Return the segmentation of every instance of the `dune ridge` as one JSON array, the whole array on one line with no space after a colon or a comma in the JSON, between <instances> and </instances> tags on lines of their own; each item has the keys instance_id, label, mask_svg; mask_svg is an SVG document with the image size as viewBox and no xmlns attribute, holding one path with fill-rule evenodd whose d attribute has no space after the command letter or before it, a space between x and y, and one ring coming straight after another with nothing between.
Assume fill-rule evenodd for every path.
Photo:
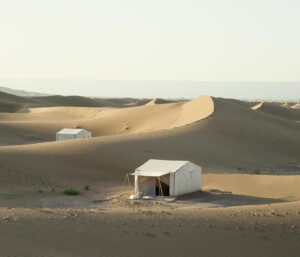
<instances>
[{"instance_id":1,"label":"dune ridge","mask_svg":"<svg viewBox=\"0 0 300 257\"><path fill-rule=\"evenodd\" d=\"M89 116L96 115L97 124L91 118L85 123L81 120L76 120L73 124L95 125L105 136L84 140L57 142L18 146L0 146L0 161L4 170L8 170L12 167L21 174L46 178L57 182L68 181L76 184L82 181L105 181L116 182L149 159L189 160L203 167L205 172L253 173L257 170L271 174L298 174L300 167L299 159L300 153L300 124L295 122L262 112L252 110L247 106L226 99L203 97L190 102L168 104L153 106L144 106L120 110L114 114L115 110L104 110L99 113L94 109L90 110ZM190 110L198 110L200 105L203 111L196 118L204 118L199 122L195 122L185 126L174 127L195 120L194 115L183 115ZM44 137L43 127L35 134L29 129L32 124L28 123L28 127L26 131L29 135ZM68 109L70 117L75 114L79 116L86 114L84 109L81 115L77 110ZM55 129L57 125L55 121L51 127L51 123L45 123L45 130ZM119 131L114 131L110 129L117 121ZM64 114L56 119L64 117L66 108L58 108L55 113L59 110ZM154 129L172 127L173 129L146 131L154 128L150 126L155 126ZM108 136L106 131L117 133ZM6 131L13 131L12 126ZM144 120L146 114L148 122ZM136 123L127 123L128 120ZM174 111L172 117L170 110ZM215 105L210 105L212 100ZM16 164L14 159L19 159ZM37 113L40 109L34 109Z\"/></svg>"},{"instance_id":2,"label":"dune ridge","mask_svg":"<svg viewBox=\"0 0 300 257\"><path fill-rule=\"evenodd\" d=\"M255 110L259 110L261 107L262 109L262 107L264 103L261 103L257 104L251 107L251 109Z\"/></svg>"},{"instance_id":3,"label":"dune ridge","mask_svg":"<svg viewBox=\"0 0 300 257\"><path fill-rule=\"evenodd\" d=\"M297 256L300 231L299 224L300 184L300 161L300 124L290 119L290 112L284 112L281 108L294 110L289 107L272 108L265 112L263 103L257 110L250 109L254 104L232 99L213 98L204 96L192 101L147 105L122 109L91 107L60 107L28 108L27 113L0 113L0 142L7 146L0 146L0 235L1 239L0 256L125 256L157 256L157 244L165 256L198 256L202 253L207 256L239 256L252 257L254 253L259 256ZM123 186L124 177L150 158L154 159L189 160L203 167L203 191L179 197L172 202L127 201L132 189ZM96 138L56 142L43 142L54 140L54 133L60 128L66 126L78 127L82 126L95 132ZM82 195L74 197L62 195L63 190L68 187L79 189ZM91 190L84 190L88 184Z\"/></svg>"},{"instance_id":4,"label":"dune ridge","mask_svg":"<svg viewBox=\"0 0 300 257\"><path fill-rule=\"evenodd\" d=\"M145 105L149 105L152 106L150 105L164 104L178 102L178 101L165 100L165 99L156 98L152 100Z\"/></svg>"},{"instance_id":5,"label":"dune ridge","mask_svg":"<svg viewBox=\"0 0 300 257\"><path fill-rule=\"evenodd\" d=\"M7 138L8 133L15 133L16 142L21 142L23 137L26 144L25 136L28 134L34 135L35 134L47 141L51 141L55 138L55 133L65 127L74 128L81 127L92 131L94 137L125 134L134 134L175 128L196 122L206 118L213 114L214 110L214 104L212 98L208 96L203 96L189 102L182 102L159 105L147 105L136 107L117 109L97 108L75 107L57 107L37 108L29 109L27 114L17 114L9 115L0 113L0 128L2 125L2 138Z\"/></svg>"},{"instance_id":6,"label":"dune ridge","mask_svg":"<svg viewBox=\"0 0 300 257\"><path fill-rule=\"evenodd\" d=\"M281 106L271 103L261 103L252 107L253 110L259 111L272 115L285 119L295 121L300 121L300 112L297 108L292 108L285 106Z\"/></svg>"},{"instance_id":7,"label":"dune ridge","mask_svg":"<svg viewBox=\"0 0 300 257\"><path fill-rule=\"evenodd\" d=\"M294 105L291 107L294 109L300 109L300 103L298 103Z\"/></svg>"},{"instance_id":8,"label":"dune ridge","mask_svg":"<svg viewBox=\"0 0 300 257\"><path fill-rule=\"evenodd\" d=\"M56 106L65 107L97 107L118 108L122 108L136 106L141 106L146 104L150 99L144 99L122 98L123 99L115 98L93 98L78 96L62 96L58 95L50 96L34 96L30 97L20 96L14 95L0 91L0 113L12 113L27 112L30 108L53 107L58 107Z\"/></svg>"}]
</instances>

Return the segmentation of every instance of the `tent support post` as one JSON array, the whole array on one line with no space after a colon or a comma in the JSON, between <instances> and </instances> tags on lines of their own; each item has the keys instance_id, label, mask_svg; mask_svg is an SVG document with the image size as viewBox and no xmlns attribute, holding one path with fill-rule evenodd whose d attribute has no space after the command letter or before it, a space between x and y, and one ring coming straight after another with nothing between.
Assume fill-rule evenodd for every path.
<instances>
[{"instance_id":1,"label":"tent support post","mask_svg":"<svg viewBox=\"0 0 300 257\"><path fill-rule=\"evenodd\" d=\"M126 174L124 179L123 186L124 187L126 183L127 181L128 183L128 184L131 194L133 192L132 189L130 181L129 174Z\"/></svg>"},{"instance_id":2,"label":"tent support post","mask_svg":"<svg viewBox=\"0 0 300 257\"><path fill-rule=\"evenodd\" d=\"M163 198L164 199L163 191L161 182L160 177L158 177L159 187L160 194Z\"/></svg>"}]
</instances>

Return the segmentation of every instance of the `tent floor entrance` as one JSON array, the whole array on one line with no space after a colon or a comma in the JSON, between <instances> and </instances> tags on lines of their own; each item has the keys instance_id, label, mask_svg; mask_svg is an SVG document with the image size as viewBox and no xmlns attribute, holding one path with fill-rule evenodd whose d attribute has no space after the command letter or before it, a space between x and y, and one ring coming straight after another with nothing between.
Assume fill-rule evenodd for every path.
<instances>
[{"instance_id":1,"label":"tent floor entrance","mask_svg":"<svg viewBox=\"0 0 300 257\"><path fill-rule=\"evenodd\" d=\"M170 194L170 174L159 178L155 177L149 177L139 176L138 179L138 191L143 194L147 196L161 196L161 195L165 196L169 196Z\"/></svg>"},{"instance_id":2,"label":"tent floor entrance","mask_svg":"<svg viewBox=\"0 0 300 257\"><path fill-rule=\"evenodd\" d=\"M170 186L163 182L158 179L156 181L156 196L170 196Z\"/></svg>"}]
</instances>

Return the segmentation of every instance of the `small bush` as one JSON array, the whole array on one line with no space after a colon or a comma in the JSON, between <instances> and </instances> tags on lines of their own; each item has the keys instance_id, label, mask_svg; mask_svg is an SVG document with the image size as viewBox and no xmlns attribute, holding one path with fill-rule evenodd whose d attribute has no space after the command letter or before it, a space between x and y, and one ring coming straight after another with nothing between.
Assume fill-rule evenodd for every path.
<instances>
[{"instance_id":1,"label":"small bush","mask_svg":"<svg viewBox=\"0 0 300 257\"><path fill-rule=\"evenodd\" d=\"M88 185L86 185L85 188L86 191L90 190L90 186Z\"/></svg>"},{"instance_id":2,"label":"small bush","mask_svg":"<svg viewBox=\"0 0 300 257\"><path fill-rule=\"evenodd\" d=\"M76 189L68 188L64 190L64 194L67 195L80 195L80 191Z\"/></svg>"},{"instance_id":3,"label":"small bush","mask_svg":"<svg viewBox=\"0 0 300 257\"><path fill-rule=\"evenodd\" d=\"M255 172L253 172L257 175L260 175L261 173L261 171L259 170L255 170Z\"/></svg>"},{"instance_id":4,"label":"small bush","mask_svg":"<svg viewBox=\"0 0 300 257\"><path fill-rule=\"evenodd\" d=\"M38 193L44 193L44 191L42 190L38 190Z\"/></svg>"},{"instance_id":5,"label":"small bush","mask_svg":"<svg viewBox=\"0 0 300 257\"><path fill-rule=\"evenodd\" d=\"M241 171L244 169L242 167L238 167L238 170Z\"/></svg>"}]
</instances>

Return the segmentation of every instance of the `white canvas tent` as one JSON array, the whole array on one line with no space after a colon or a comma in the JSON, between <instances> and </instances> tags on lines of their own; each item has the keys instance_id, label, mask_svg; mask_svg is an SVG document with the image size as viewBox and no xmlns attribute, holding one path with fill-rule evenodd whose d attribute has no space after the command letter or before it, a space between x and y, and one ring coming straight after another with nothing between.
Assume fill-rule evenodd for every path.
<instances>
[{"instance_id":1,"label":"white canvas tent","mask_svg":"<svg viewBox=\"0 0 300 257\"><path fill-rule=\"evenodd\" d=\"M84 129L72 129L66 128L56 133L56 141L60 141L76 139L90 138L92 137L92 133L91 132Z\"/></svg>"},{"instance_id":2,"label":"white canvas tent","mask_svg":"<svg viewBox=\"0 0 300 257\"><path fill-rule=\"evenodd\" d=\"M135 176L135 194L140 192L148 196L164 195L165 196L177 196L194 192L201 190L201 184L202 168L188 161L178 161L156 160L151 159L143 165L135 170L131 175Z\"/></svg>"}]
</instances>

